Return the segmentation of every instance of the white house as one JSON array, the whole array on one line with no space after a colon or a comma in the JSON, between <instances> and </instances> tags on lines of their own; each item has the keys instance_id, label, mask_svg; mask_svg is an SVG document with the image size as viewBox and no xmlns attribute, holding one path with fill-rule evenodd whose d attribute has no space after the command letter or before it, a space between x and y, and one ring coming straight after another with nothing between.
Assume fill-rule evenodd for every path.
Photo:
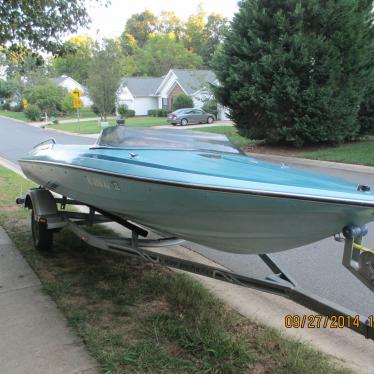
<instances>
[{"instance_id":1,"label":"white house","mask_svg":"<svg viewBox=\"0 0 374 374\"><path fill-rule=\"evenodd\" d=\"M209 84L217 84L218 82L215 75L212 71L208 70L171 69L165 76L159 77L125 77L121 80L119 88L117 92L117 105L125 104L131 109L135 110L136 115L147 115L149 109L164 109L171 110L174 98L181 93L185 93L193 99L194 107L199 108L203 106L204 102L212 98L212 94L209 88ZM228 119L226 115L226 110L221 107L218 112L218 119Z\"/></svg>"},{"instance_id":2,"label":"white house","mask_svg":"<svg viewBox=\"0 0 374 374\"><path fill-rule=\"evenodd\" d=\"M87 88L72 78L70 77L65 75L61 75L61 76L50 79L57 85L66 88L69 93L71 93L74 89L78 88L84 95L81 97L84 107L90 107L93 103L90 98L88 92Z\"/></svg>"}]
</instances>

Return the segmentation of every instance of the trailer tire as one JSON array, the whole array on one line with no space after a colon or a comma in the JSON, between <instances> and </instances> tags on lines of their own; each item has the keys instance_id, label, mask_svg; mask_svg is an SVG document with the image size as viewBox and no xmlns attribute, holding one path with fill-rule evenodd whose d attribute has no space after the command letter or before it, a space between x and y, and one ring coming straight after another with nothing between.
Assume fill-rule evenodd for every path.
<instances>
[{"instance_id":1,"label":"trailer tire","mask_svg":"<svg viewBox=\"0 0 374 374\"><path fill-rule=\"evenodd\" d=\"M53 244L53 231L47 229L47 225L36 220L33 208L31 211L31 227L33 242L35 249L42 251L48 251L52 248Z\"/></svg>"}]
</instances>

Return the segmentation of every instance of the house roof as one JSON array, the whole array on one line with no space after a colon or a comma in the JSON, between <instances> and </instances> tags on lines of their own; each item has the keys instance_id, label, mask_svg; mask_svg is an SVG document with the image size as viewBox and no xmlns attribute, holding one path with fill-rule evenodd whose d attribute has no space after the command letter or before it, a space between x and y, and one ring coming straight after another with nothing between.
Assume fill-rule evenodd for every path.
<instances>
[{"instance_id":1,"label":"house roof","mask_svg":"<svg viewBox=\"0 0 374 374\"><path fill-rule=\"evenodd\" d=\"M65 80L69 79L74 82L76 83L76 85L80 87L83 91L88 92L88 90L85 86L78 82L73 78L69 76L65 75L61 75L61 76L51 78L50 80L54 82L57 85L62 85Z\"/></svg>"},{"instance_id":2,"label":"house roof","mask_svg":"<svg viewBox=\"0 0 374 374\"><path fill-rule=\"evenodd\" d=\"M64 75L61 76L52 78L50 79L57 85L61 84L62 82L68 78L69 78L68 76Z\"/></svg>"},{"instance_id":3,"label":"house roof","mask_svg":"<svg viewBox=\"0 0 374 374\"><path fill-rule=\"evenodd\" d=\"M150 96L155 95L156 92L164 77L124 77L121 82L121 86L126 86L129 90L133 96Z\"/></svg>"},{"instance_id":4,"label":"house roof","mask_svg":"<svg viewBox=\"0 0 374 374\"><path fill-rule=\"evenodd\" d=\"M212 83L216 81L216 77L213 71L209 70L203 70L181 69L171 69L177 77L177 80L188 95L191 95L203 87L207 83Z\"/></svg>"}]
</instances>

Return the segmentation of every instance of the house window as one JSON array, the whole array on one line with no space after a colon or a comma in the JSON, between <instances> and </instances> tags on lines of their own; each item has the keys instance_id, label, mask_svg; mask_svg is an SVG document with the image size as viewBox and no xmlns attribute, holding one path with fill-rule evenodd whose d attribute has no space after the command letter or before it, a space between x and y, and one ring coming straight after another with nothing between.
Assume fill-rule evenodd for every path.
<instances>
[{"instance_id":1,"label":"house window","mask_svg":"<svg viewBox=\"0 0 374 374\"><path fill-rule=\"evenodd\" d=\"M168 99L166 98L162 98L162 109L167 109L168 105Z\"/></svg>"}]
</instances>

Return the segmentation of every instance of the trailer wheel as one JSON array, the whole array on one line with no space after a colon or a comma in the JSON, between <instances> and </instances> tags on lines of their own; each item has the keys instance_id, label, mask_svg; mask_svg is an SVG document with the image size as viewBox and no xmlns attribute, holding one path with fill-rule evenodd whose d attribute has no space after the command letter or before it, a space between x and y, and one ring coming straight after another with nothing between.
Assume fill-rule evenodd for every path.
<instances>
[{"instance_id":1,"label":"trailer wheel","mask_svg":"<svg viewBox=\"0 0 374 374\"><path fill-rule=\"evenodd\" d=\"M34 248L40 251L48 251L52 248L53 244L53 234L52 230L48 230L46 223L39 222L35 218L34 210L32 208L31 213L31 226Z\"/></svg>"}]
</instances>

